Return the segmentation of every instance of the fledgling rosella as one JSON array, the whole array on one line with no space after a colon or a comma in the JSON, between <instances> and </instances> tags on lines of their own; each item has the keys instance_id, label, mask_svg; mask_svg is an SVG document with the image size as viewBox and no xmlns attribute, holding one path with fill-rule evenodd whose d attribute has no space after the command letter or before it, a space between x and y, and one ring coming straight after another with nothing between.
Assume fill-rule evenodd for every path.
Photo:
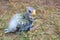
<instances>
[{"instance_id":1,"label":"fledgling rosella","mask_svg":"<svg viewBox=\"0 0 60 40\"><path fill-rule=\"evenodd\" d=\"M10 21L7 29L5 29L5 33L16 32L17 30L20 31L26 31L30 30L30 29L32 26L32 24L34 20L32 16L35 15L36 15L36 10L32 7L26 7L26 12L24 13L17 14L19 13L17 13L12 17Z\"/></svg>"}]
</instances>

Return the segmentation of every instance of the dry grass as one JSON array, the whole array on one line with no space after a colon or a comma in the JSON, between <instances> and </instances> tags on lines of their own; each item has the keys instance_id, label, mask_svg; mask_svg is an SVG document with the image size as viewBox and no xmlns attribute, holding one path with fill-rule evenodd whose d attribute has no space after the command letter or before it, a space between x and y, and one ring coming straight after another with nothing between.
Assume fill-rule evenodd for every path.
<instances>
[{"instance_id":1,"label":"dry grass","mask_svg":"<svg viewBox=\"0 0 60 40\"><path fill-rule=\"evenodd\" d=\"M0 0L0 40L60 40L60 0ZM22 35L12 33L6 34L4 34L4 29L6 28L9 21L12 15L16 13L17 12L25 12L26 5L27 6L31 6L35 8L36 8L37 12L36 18L37 17L33 24L35 26L32 28L36 28L34 30L32 29L27 33L22 33Z\"/></svg>"}]
</instances>

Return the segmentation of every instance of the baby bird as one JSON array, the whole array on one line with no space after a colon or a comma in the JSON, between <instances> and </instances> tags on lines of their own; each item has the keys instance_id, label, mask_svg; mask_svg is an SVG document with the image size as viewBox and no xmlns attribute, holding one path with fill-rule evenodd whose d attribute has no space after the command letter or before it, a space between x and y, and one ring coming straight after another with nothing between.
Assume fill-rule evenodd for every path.
<instances>
[{"instance_id":1,"label":"baby bird","mask_svg":"<svg viewBox=\"0 0 60 40\"><path fill-rule=\"evenodd\" d=\"M22 31L29 31L32 26L33 20L34 22L33 16L36 15L36 10L32 7L26 7L26 13L19 13L21 14L16 13L11 19L10 21L7 29L5 29L5 33L7 33L19 31L21 32Z\"/></svg>"}]
</instances>

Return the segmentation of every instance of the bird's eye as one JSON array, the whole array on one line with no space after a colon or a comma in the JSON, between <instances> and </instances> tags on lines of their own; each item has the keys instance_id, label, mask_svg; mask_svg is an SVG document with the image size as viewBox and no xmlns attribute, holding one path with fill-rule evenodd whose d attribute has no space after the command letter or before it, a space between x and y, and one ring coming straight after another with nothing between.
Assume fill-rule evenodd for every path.
<instances>
[{"instance_id":1,"label":"bird's eye","mask_svg":"<svg viewBox=\"0 0 60 40\"><path fill-rule=\"evenodd\" d=\"M31 13L30 9L29 12L30 13Z\"/></svg>"}]
</instances>

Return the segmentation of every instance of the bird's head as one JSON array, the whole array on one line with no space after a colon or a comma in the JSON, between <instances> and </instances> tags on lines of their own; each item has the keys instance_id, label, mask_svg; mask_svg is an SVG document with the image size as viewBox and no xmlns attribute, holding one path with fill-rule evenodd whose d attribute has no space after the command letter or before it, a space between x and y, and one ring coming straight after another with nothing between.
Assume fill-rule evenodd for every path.
<instances>
[{"instance_id":1,"label":"bird's head","mask_svg":"<svg viewBox=\"0 0 60 40\"><path fill-rule=\"evenodd\" d=\"M27 13L31 16L35 16L36 14L36 10L32 7L26 7Z\"/></svg>"}]
</instances>

